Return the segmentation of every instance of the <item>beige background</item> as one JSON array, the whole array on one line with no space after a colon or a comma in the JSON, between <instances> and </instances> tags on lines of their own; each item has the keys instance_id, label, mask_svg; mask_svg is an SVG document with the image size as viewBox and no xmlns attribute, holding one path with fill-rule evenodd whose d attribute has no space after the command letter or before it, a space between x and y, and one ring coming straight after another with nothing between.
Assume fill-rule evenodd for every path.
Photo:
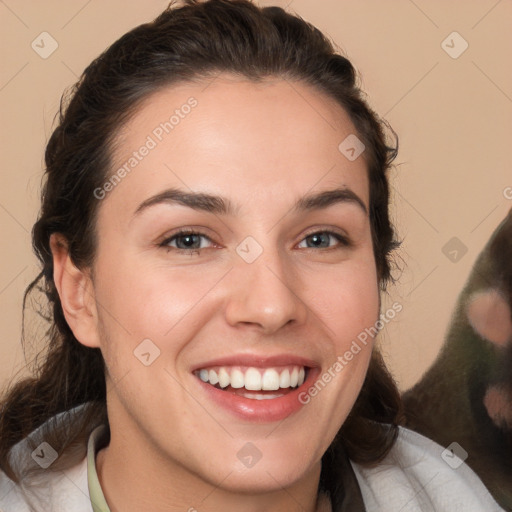
<instances>
[{"instance_id":1,"label":"beige background","mask_svg":"<svg viewBox=\"0 0 512 512\"><path fill-rule=\"evenodd\" d=\"M374 109L389 121L400 137L401 148L393 175L393 218L404 241L400 254L404 268L399 285L391 288L388 302L399 301L404 310L387 326L381 338L387 360L402 389L414 383L434 359L440 347L455 301L481 248L512 205L508 187L512 187L512 51L512 3L505 0L414 0L278 0L258 2L265 5L280 5L310 21L330 36L355 64L362 76L362 84ZM119 36L140 23L153 19L168 3L161 0L138 2L86 0L61 1L0 0L2 64L0 74L0 93L2 152L0 176L0 256L0 386L25 365L20 343L22 293L37 272L36 260L31 251L30 230L36 218L44 149L63 89L74 83L86 65ZM44 60L31 47L31 43L45 30L58 42L58 50ZM456 60L446 53L441 44L455 30L470 45ZM467 247L467 253L454 264L441 250L452 237L458 237ZM448 44L458 50L462 41L448 39Z\"/></svg>"}]
</instances>

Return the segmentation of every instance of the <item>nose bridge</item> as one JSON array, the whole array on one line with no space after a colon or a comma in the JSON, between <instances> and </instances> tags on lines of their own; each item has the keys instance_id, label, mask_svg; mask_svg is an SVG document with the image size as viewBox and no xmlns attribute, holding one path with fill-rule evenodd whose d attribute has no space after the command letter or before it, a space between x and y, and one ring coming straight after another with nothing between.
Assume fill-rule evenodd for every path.
<instances>
[{"instance_id":1,"label":"nose bridge","mask_svg":"<svg viewBox=\"0 0 512 512\"><path fill-rule=\"evenodd\" d=\"M274 332L291 321L299 323L304 321L306 313L305 305L298 295L298 283L293 277L293 269L289 268L283 254L276 248L257 246L254 239L249 239L238 245L235 261L235 267L231 277L226 314L227 321L233 326L240 323L249 324L256 324L268 332Z\"/></svg>"}]
</instances>

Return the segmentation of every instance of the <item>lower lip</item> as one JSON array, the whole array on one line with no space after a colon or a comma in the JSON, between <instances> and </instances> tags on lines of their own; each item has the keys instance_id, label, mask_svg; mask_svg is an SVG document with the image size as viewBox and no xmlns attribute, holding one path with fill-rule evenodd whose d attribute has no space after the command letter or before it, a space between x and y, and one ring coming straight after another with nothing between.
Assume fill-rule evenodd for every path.
<instances>
[{"instance_id":1,"label":"lower lip","mask_svg":"<svg viewBox=\"0 0 512 512\"><path fill-rule=\"evenodd\" d=\"M277 398L260 400L247 398L233 393L224 391L204 382L197 377L197 381L207 394L211 400L239 418L247 421L264 423L280 421L300 410L303 406L299 399L299 395L307 390L315 381L320 372L320 368L310 368L308 372L308 376L302 385L282 396Z\"/></svg>"}]
</instances>

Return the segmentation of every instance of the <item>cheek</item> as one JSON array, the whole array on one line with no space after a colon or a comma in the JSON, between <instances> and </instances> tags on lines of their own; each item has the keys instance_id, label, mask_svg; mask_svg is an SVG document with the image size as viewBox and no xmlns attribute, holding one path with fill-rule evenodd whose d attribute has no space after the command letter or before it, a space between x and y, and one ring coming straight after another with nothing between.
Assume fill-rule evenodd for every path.
<instances>
[{"instance_id":1,"label":"cheek","mask_svg":"<svg viewBox=\"0 0 512 512\"><path fill-rule=\"evenodd\" d=\"M349 265L335 269L323 276L324 286L320 287L315 291L311 291L312 302L315 306L315 311L322 319L329 328L331 334L335 336L338 352L343 349L350 340L356 339L359 334L374 326L378 318L380 303L377 276L373 257L365 260L354 261Z\"/></svg>"},{"instance_id":2,"label":"cheek","mask_svg":"<svg viewBox=\"0 0 512 512\"><path fill-rule=\"evenodd\" d=\"M172 269L153 264L143 266L138 262L119 259L104 266L98 273L98 300L101 304L100 308L106 317L106 322L115 330L127 333L136 338L154 337L160 339L166 336L188 316L195 314L195 310L222 275L222 269L212 269L207 272L192 268L192 266Z\"/></svg>"},{"instance_id":3,"label":"cheek","mask_svg":"<svg viewBox=\"0 0 512 512\"><path fill-rule=\"evenodd\" d=\"M326 358L322 367L322 372L314 383L300 399L305 403L310 403L316 416L320 417L324 414L328 414L332 421L326 421L325 425L330 425L334 432L343 422L356 399L363 383L372 353L373 340L378 330L377 325L379 317L379 290L375 268L372 257L347 266L341 271L327 277L321 293L317 292L315 299L315 316L319 318L325 327L324 331L327 337L324 347Z\"/></svg>"},{"instance_id":4,"label":"cheek","mask_svg":"<svg viewBox=\"0 0 512 512\"><path fill-rule=\"evenodd\" d=\"M365 377L372 351L374 339L378 331L378 326L380 302L379 289L373 256L364 260L360 260L349 267L340 276L339 281L334 283L327 295L330 318L330 325L334 334L333 343L335 352L332 363L329 367L327 373L339 375L338 384L343 390L343 401L350 405L357 395ZM349 389L353 391L347 393Z\"/></svg>"}]
</instances>

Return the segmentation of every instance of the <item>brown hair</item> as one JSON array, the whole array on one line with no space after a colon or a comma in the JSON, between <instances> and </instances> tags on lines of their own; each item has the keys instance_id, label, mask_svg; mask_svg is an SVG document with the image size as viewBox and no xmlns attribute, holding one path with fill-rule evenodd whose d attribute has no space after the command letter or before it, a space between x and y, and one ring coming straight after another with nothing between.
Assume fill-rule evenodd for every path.
<instances>
[{"instance_id":1,"label":"brown hair","mask_svg":"<svg viewBox=\"0 0 512 512\"><path fill-rule=\"evenodd\" d=\"M67 99L63 94L58 124L48 142L45 154L46 168L40 215L33 228L33 248L42 265L41 272L25 291L23 308L25 312L27 297L36 289L42 290L48 299L50 324L44 356L35 369L33 377L20 381L7 390L1 403L0 428L0 468L13 480L19 479L8 456L11 447L56 414L87 403L80 418L48 431L44 437L60 455L52 468L59 469L70 466L79 455L85 454L85 439L95 425L108 422L106 407L105 368L100 350L86 347L77 341L66 322L53 278L53 262L49 242L51 233L61 233L67 240L72 261L79 268L91 267L96 253L95 224L99 203L93 192L103 184L112 171L111 157L116 134L145 98L162 87L187 81L212 78L220 72L229 72L256 81L271 77L302 81L338 102L349 115L366 149L364 155L367 164L370 187L370 220L376 265L382 290L390 279L390 253L397 246L388 213L389 194L387 172L399 149L395 132L393 145L387 145L384 129L390 127L371 110L356 82L356 72L349 60L335 51L330 41L315 27L277 7L260 8L246 0L185 0L181 6L171 5L152 22L138 26L123 36L89 65ZM331 456L336 447L345 449L353 461L374 465L387 454L396 439L401 409L399 393L377 350L375 349L362 390L350 414L324 458L322 479L334 479L335 473Z\"/></svg>"}]
</instances>

